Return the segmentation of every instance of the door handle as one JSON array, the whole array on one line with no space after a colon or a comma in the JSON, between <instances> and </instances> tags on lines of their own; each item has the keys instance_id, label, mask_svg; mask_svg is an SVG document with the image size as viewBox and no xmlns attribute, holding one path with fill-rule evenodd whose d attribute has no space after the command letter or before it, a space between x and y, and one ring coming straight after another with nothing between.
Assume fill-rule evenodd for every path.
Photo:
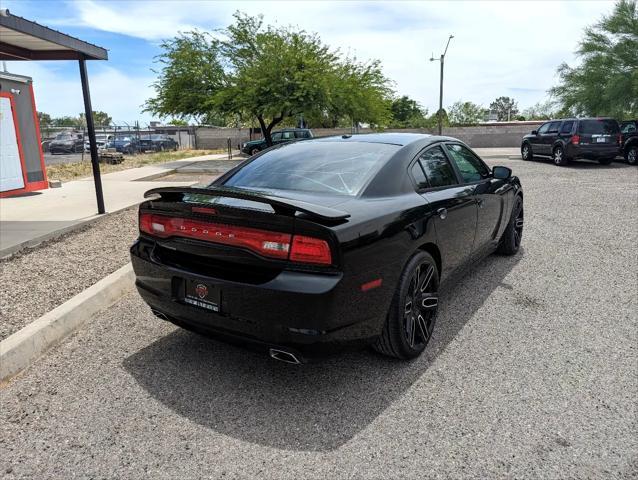
<instances>
[{"instance_id":1,"label":"door handle","mask_svg":"<svg viewBox=\"0 0 638 480\"><path fill-rule=\"evenodd\" d=\"M445 208L439 208L436 213L442 220L446 219L447 215L447 209Z\"/></svg>"},{"instance_id":2,"label":"door handle","mask_svg":"<svg viewBox=\"0 0 638 480\"><path fill-rule=\"evenodd\" d=\"M484 200L482 199L477 199L477 203L479 208L483 208Z\"/></svg>"}]
</instances>

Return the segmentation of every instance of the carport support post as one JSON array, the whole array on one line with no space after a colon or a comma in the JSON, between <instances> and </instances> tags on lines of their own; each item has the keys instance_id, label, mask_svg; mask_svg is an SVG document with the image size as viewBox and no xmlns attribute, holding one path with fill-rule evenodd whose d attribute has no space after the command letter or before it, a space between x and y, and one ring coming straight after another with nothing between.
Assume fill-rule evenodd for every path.
<instances>
[{"instance_id":1,"label":"carport support post","mask_svg":"<svg viewBox=\"0 0 638 480\"><path fill-rule=\"evenodd\" d=\"M99 160L95 132L95 128L92 113L92 108L85 59L80 59L79 64L85 111L85 116L90 146L91 159L96 195L98 214L105 214L105 209L99 164Z\"/></svg>"}]
</instances>

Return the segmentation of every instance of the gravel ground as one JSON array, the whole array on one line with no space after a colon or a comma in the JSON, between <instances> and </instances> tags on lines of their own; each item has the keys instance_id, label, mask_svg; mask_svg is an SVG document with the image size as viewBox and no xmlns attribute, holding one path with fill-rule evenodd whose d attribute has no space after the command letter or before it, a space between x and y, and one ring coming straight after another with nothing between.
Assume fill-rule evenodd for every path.
<instances>
[{"instance_id":1,"label":"gravel ground","mask_svg":"<svg viewBox=\"0 0 638 480\"><path fill-rule=\"evenodd\" d=\"M0 341L8 336L82 291L127 263L129 259L128 248L137 236L137 206L123 211L108 215L97 222L64 236L0 261Z\"/></svg>"},{"instance_id":2,"label":"gravel ground","mask_svg":"<svg viewBox=\"0 0 638 480\"><path fill-rule=\"evenodd\" d=\"M4 478L285 478L638 478L638 430L636 412L638 393L638 207L638 170L617 163L609 167L585 164L560 169L546 162L490 160L514 168L525 187L526 225L522 251L515 257L490 256L467 272L453 289L443 293L438 323L431 343L423 357L409 363L396 362L366 351L342 355L318 364L291 366L184 331L153 318L135 293L124 298L0 391L0 470Z\"/></svg>"}]
</instances>

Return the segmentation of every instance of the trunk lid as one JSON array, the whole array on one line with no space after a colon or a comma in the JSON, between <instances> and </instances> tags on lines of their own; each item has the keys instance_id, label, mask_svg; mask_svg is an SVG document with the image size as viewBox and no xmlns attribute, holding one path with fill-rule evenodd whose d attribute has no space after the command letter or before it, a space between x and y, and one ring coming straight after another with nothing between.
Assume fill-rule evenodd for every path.
<instances>
[{"instance_id":1,"label":"trunk lid","mask_svg":"<svg viewBox=\"0 0 638 480\"><path fill-rule=\"evenodd\" d=\"M270 193L223 187L195 188L169 187L150 190L144 196L150 199L140 206L140 235L154 242L153 255L157 262L193 273L238 282L258 284L269 281L285 268L322 271L337 271L340 261L337 240L330 226L347 221L349 214L325 205L319 205L296 198L286 198ZM319 257L312 257L318 250L324 253L324 261L318 263ZM310 252L311 257L304 257L304 252Z\"/></svg>"}]
</instances>

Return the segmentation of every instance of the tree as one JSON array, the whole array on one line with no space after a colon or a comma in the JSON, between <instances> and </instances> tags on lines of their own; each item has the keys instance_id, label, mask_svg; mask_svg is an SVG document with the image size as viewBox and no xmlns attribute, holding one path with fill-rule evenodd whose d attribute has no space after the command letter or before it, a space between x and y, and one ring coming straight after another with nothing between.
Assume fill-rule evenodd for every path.
<instances>
[{"instance_id":1,"label":"tree","mask_svg":"<svg viewBox=\"0 0 638 480\"><path fill-rule=\"evenodd\" d=\"M93 121L96 126L110 126L112 122L112 118L106 113L101 111L93 111ZM80 113L79 116L78 122L82 127L86 127L86 121L84 113Z\"/></svg>"},{"instance_id":2,"label":"tree","mask_svg":"<svg viewBox=\"0 0 638 480\"><path fill-rule=\"evenodd\" d=\"M424 126L427 120L427 109L423 109L419 103L405 95L398 98L393 99L390 108L392 116L392 121L391 126L395 128L419 128Z\"/></svg>"},{"instance_id":3,"label":"tree","mask_svg":"<svg viewBox=\"0 0 638 480\"><path fill-rule=\"evenodd\" d=\"M516 117L518 113L518 109L517 104L515 100L509 97L501 96L496 99L490 104L489 111L496 113L498 121L508 121Z\"/></svg>"},{"instance_id":4,"label":"tree","mask_svg":"<svg viewBox=\"0 0 638 480\"><path fill-rule=\"evenodd\" d=\"M182 119L172 118L168 123L168 125L179 126L188 126L188 121Z\"/></svg>"},{"instance_id":5,"label":"tree","mask_svg":"<svg viewBox=\"0 0 638 480\"><path fill-rule=\"evenodd\" d=\"M79 127L80 125L79 119L74 117L68 116L59 117L53 118L51 122L52 126L71 127Z\"/></svg>"},{"instance_id":6,"label":"tree","mask_svg":"<svg viewBox=\"0 0 638 480\"><path fill-rule=\"evenodd\" d=\"M49 125L51 125L52 119L50 115L46 113L42 112L37 112L38 119L40 126L45 127Z\"/></svg>"},{"instance_id":7,"label":"tree","mask_svg":"<svg viewBox=\"0 0 638 480\"><path fill-rule=\"evenodd\" d=\"M276 125L288 122L303 114L304 118L338 119L346 115L352 123L366 122L381 125L389 119L388 97L391 92L378 61L360 63L353 59L343 58L323 44L317 35L290 28L278 28L264 25L262 16L253 17L237 12L234 16L234 23L215 34L200 32L189 32L162 43L163 52L156 61L163 66L158 73L159 77L154 86L157 95L146 102L145 110L161 116L192 117L200 119L225 117L233 122L257 120L268 145L272 144L271 131Z\"/></svg>"},{"instance_id":8,"label":"tree","mask_svg":"<svg viewBox=\"0 0 638 480\"><path fill-rule=\"evenodd\" d=\"M449 120L452 125L475 125L483 121L485 117L485 109L481 106L468 101L465 102L461 101L457 101L449 108Z\"/></svg>"},{"instance_id":9,"label":"tree","mask_svg":"<svg viewBox=\"0 0 638 480\"><path fill-rule=\"evenodd\" d=\"M613 116L620 120L627 118L635 118L638 114L638 8L635 0L619 0L615 5L613 12L594 25L585 29L583 38L576 53L581 60L580 66L572 67L565 63L560 65L557 72L561 83L551 89L550 93L555 96L564 111L574 115L595 116Z\"/></svg>"},{"instance_id":10,"label":"tree","mask_svg":"<svg viewBox=\"0 0 638 480\"><path fill-rule=\"evenodd\" d=\"M545 101L540 101L528 108L523 111L522 113L526 120L547 120L558 117L555 107L555 103L550 100Z\"/></svg>"}]
</instances>

